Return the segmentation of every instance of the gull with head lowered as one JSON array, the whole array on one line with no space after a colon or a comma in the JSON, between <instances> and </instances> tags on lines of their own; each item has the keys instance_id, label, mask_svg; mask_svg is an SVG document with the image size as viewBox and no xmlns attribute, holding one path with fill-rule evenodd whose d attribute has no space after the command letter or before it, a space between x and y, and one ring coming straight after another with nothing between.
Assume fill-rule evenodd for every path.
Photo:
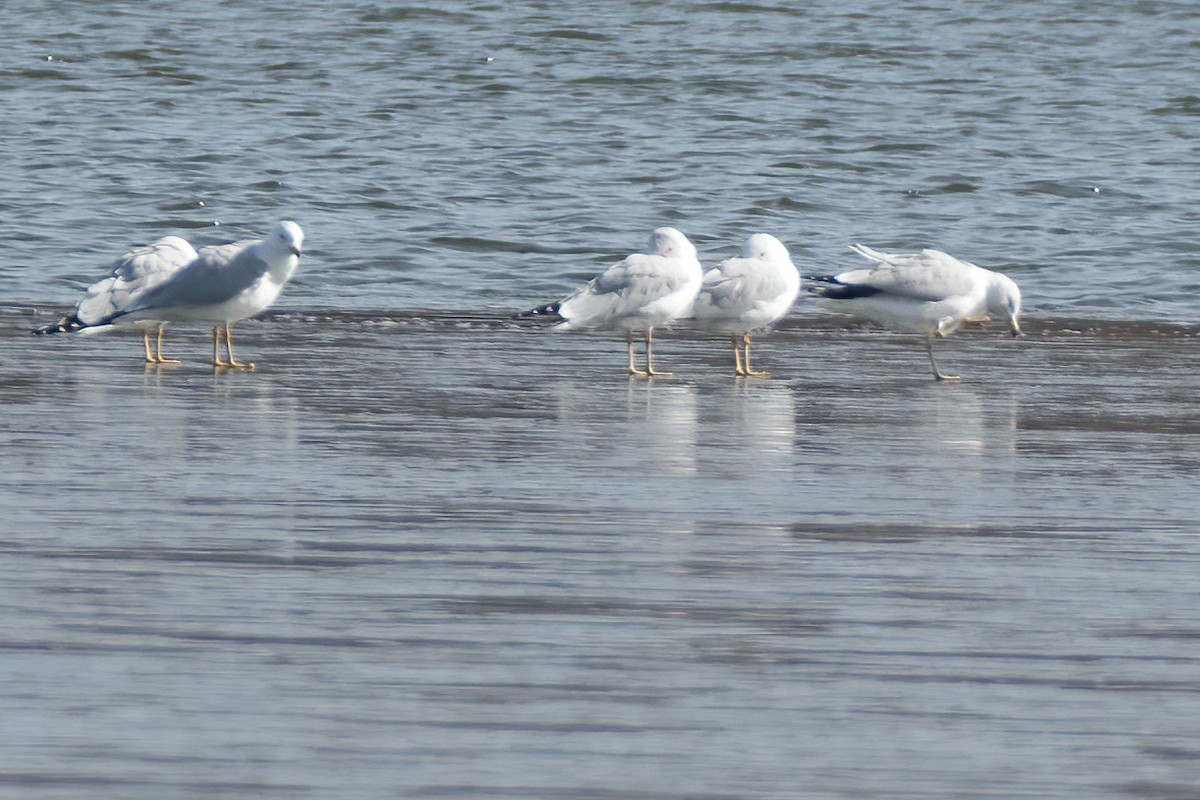
<instances>
[{"instance_id":1,"label":"gull with head lowered","mask_svg":"<svg viewBox=\"0 0 1200 800\"><path fill-rule=\"evenodd\" d=\"M894 329L923 334L934 378L940 381L960 381L958 376L942 374L933 356L932 339L949 336L965 322L986 321L992 313L1005 318L1014 337L1022 335L1018 320L1021 308L1021 292L1016 283L1007 276L958 259L938 250L927 249L911 254L887 254L859 244L851 248L872 262L874 266L813 279L819 283L812 290L823 299L823 307L865 318Z\"/></svg>"},{"instance_id":2,"label":"gull with head lowered","mask_svg":"<svg viewBox=\"0 0 1200 800\"><path fill-rule=\"evenodd\" d=\"M774 236L764 233L755 233L744 242L740 256L723 261L716 267L704 273L702 286L694 304L693 316L702 326L731 336L735 359L735 371L738 376L768 377L769 372L753 370L750 363L751 331L767 326L784 316L790 309L799 291L801 278L785 246Z\"/></svg>"},{"instance_id":3,"label":"gull with head lowered","mask_svg":"<svg viewBox=\"0 0 1200 800\"><path fill-rule=\"evenodd\" d=\"M266 309L275 301L295 271L302 251L304 234L295 222L285 220L276 224L266 238L203 248L184 264L176 267L161 279L127 296L109 311L93 318L78 319L78 325L58 328L86 333L102 331L116 327L183 322L201 323L213 326L213 366L253 368L254 364L236 361L232 347L231 325ZM220 357L222 339L228 356L227 362Z\"/></svg>"},{"instance_id":4,"label":"gull with head lowered","mask_svg":"<svg viewBox=\"0 0 1200 800\"><path fill-rule=\"evenodd\" d=\"M614 265L564 299L517 315L523 318L549 317L553 319L557 330L580 328L613 328L624 331L628 350L628 370L631 375L645 377L668 376L672 373L656 371L653 364L652 333L655 327L687 314L701 285L702 271L695 248L683 233L672 227L661 227L654 230L645 251L632 254ZM643 332L646 349L646 370L639 370L635 363L634 332Z\"/></svg>"}]
</instances>

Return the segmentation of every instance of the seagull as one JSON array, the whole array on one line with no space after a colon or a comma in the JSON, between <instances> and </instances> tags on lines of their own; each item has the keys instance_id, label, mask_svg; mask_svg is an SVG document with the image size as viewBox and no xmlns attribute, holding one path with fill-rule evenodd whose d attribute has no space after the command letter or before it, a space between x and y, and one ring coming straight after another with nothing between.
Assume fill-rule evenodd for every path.
<instances>
[{"instance_id":1,"label":"seagull","mask_svg":"<svg viewBox=\"0 0 1200 800\"><path fill-rule=\"evenodd\" d=\"M557 330L580 328L613 328L624 331L628 350L628 370L631 376L651 377L672 375L654 370L652 350L652 332L655 327L687 314L701 286L702 272L695 247L684 234L672 227L661 227L654 230L644 251L630 255L564 299L520 314L519 318L552 317ZM646 349L646 370L637 370L634 352L634 332L643 332Z\"/></svg>"},{"instance_id":2,"label":"seagull","mask_svg":"<svg viewBox=\"0 0 1200 800\"><path fill-rule=\"evenodd\" d=\"M213 326L213 366L253 369L255 364L236 360L233 349L230 325L262 311L274 302L296 269L302 251L303 231L294 221L286 220L276 224L265 239L239 242L202 248L191 260L159 282L140 293L127 304L81 326L78 330L84 332L149 321L157 323L198 322ZM222 338L229 360L222 360L219 352Z\"/></svg>"},{"instance_id":3,"label":"seagull","mask_svg":"<svg viewBox=\"0 0 1200 800\"><path fill-rule=\"evenodd\" d=\"M90 286L72 311L55 323L35 330L40 335L67 332L94 332L99 321L133 307L142 295L168 278L197 257L197 251L185 240L176 236L166 236L148 245L130 251L113 262L106 277ZM180 363L176 360L163 357L162 352L164 322L148 320L117 323L114 327L131 327L141 331L144 345L146 362L151 364ZM149 333L152 328L157 328L157 345L155 353L151 351Z\"/></svg>"},{"instance_id":4,"label":"seagull","mask_svg":"<svg viewBox=\"0 0 1200 800\"><path fill-rule=\"evenodd\" d=\"M985 322L994 314L1005 318L1014 337L1022 335L1018 321L1021 305L1021 294L1018 285L1005 275L960 260L941 251L930 249L908 254L887 254L856 243L850 248L872 262L874 266L816 279L821 284L813 290L823 298L825 308L866 318L901 331L923 333L934 378L939 381L960 381L958 376L943 374L937 366L932 349L933 337L947 337L965 322Z\"/></svg>"},{"instance_id":5,"label":"seagull","mask_svg":"<svg viewBox=\"0 0 1200 800\"><path fill-rule=\"evenodd\" d=\"M750 363L751 331L771 324L786 314L794 302L800 288L801 278L784 245L774 235L757 233L749 237L743 245L740 257L727 259L703 275L702 287L694 303L693 316L703 326L730 335L734 351L736 375L769 377L769 372L753 370Z\"/></svg>"}]
</instances>

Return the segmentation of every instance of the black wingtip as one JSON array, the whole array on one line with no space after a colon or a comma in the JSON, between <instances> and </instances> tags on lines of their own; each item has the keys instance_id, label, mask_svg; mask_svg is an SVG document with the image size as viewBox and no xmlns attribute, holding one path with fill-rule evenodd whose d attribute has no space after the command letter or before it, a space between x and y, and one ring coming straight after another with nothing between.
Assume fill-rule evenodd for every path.
<instances>
[{"instance_id":1,"label":"black wingtip","mask_svg":"<svg viewBox=\"0 0 1200 800\"><path fill-rule=\"evenodd\" d=\"M835 276L815 276L808 279L807 287L810 292L828 299L843 300L867 297L879 294L881 290L870 286L859 284L844 284L839 282Z\"/></svg>"},{"instance_id":2,"label":"black wingtip","mask_svg":"<svg viewBox=\"0 0 1200 800\"><path fill-rule=\"evenodd\" d=\"M561 306L561 302L554 302L540 306L536 308L520 312L514 315L514 319L523 320L547 320L554 321L561 320L560 310Z\"/></svg>"},{"instance_id":3,"label":"black wingtip","mask_svg":"<svg viewBox=\"0 0 1200 800\"><path fill-rule=\"evenodd\" d=\"M32 335L49 335L61 333L78 331L85 326L75 313L64 317L55 323L31 330Z\"/></svg>"}]
</instances>

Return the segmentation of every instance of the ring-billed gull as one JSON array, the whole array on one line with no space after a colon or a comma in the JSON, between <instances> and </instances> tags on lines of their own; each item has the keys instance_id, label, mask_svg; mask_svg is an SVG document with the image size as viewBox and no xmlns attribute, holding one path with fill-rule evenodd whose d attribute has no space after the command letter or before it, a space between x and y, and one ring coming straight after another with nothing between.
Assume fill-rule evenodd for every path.
<instances>
[{"instance_id":1,"label":"ring-billed gull","mask_svg":"<svg viewBox=\"0 0 1200 800\"><path fill-rule=\"evenodd\" d=\"M702 271L694 245L681 232L671 227L661 227L654 230L645 251L628 256L564 299L521 314L523 318L549 316L556 320L555 329L566 330L577 328L614 328L625 332L629 374L639 376L669 376L670 373L656 371L653 365L652 334L653 328L688 313L701 285ZM646 370L637 370L634 353L634 332L643 332L646 346Z\"/></svg>"},{"instance_id":2,"label":"ring-billed gull","mask_svg":"<svg viewBox=\"0 0 1200 800\"><path fill-rule=\"evenodd\" d=\"M197 322L213 326L213 365L252 368L254 364L237 361L234 355L230 328L232 324L262 311L274 302L296 269L302 251L303 231L294 221L286 220L277 223L265 239L239 242L202 248L194 258L161 281L132 298L130 303L82 327L81 331L149 321L158 323ZM221 360L220 349L223 338L229 361Z\"/></svg>"},{"instance_id":3,"label":"ring-billed gull","mask_svg":"<svg viewBox=\"0 0 1200 800\"><path fill-rule=\"evenodd\" d=\"M898 330L925 334L925 344L934 377L940 381L959 381L960 377L941 373L934 359L932 348L933 337L947 337L965 322L985 321L992 314L1005 317L1013 337L1022 335L1018 320L1021 304L1021 291L1013 280L1004 275L958 259L938 250L927 249L912 254L888 254L860 245L852 245L853 250L873 262L874 266L816 279L822 283L813 290L824 299L824 307L862 317Z\"/></svg>"},{"instance_id":4,"label":"ring-billed gull","mask_svg":"<svg viewBox=\"0 0 1200 800\"><path fill-rule=\"evenodd\" d=\"M186 240L175 236L166 236L146 246L132 250L115 261L106 277L90 286L85 295L71 312L55 323L35 330L39 335L66 332L95 332L100 321L131 308L145 292L162 282L194 259L198 254ZM142 333L146 362L151 363L180 363L176 360L163 358L162 351L164 322L151 320L121 322L117 327L133 327ZM157 345L155 353L150 352L149 330L157 328Z\"/></svg>"},{"instance_id":5,"label":"ring-billed gull","mask_svg":"<svg viewBox=\"0 0 1200 800\"><path fill-rule=\"evenodd\" d=\"M702 326L731 335L735 359L736 374L740 376L769 376L769 372L752 370L750 360L751 331L773 323L789 311L799 291L801 278L784 245L774 235L757 233L749 237L743 245L740 257L730 258L704 273L702 286L694 304L693 315Z\"/></svg>"}]
</instances>

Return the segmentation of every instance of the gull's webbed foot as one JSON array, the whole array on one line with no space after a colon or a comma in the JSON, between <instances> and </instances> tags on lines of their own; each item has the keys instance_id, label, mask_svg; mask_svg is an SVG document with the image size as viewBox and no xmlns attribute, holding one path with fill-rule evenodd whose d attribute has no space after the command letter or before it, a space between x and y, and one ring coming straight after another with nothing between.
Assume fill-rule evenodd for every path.
<instances>
[{"instance_id":1,"label":"gull's webbed foot","mask_svg":"<svg viewBox=\"0 0 1200 800\"><path fill-rule=\"evenodd\" d=\"M218 368L253 370L257 368L253 362L243 362L232 359L226 361L217 359L213 363L213 367Z\"/></svg>"}]
</instances>

